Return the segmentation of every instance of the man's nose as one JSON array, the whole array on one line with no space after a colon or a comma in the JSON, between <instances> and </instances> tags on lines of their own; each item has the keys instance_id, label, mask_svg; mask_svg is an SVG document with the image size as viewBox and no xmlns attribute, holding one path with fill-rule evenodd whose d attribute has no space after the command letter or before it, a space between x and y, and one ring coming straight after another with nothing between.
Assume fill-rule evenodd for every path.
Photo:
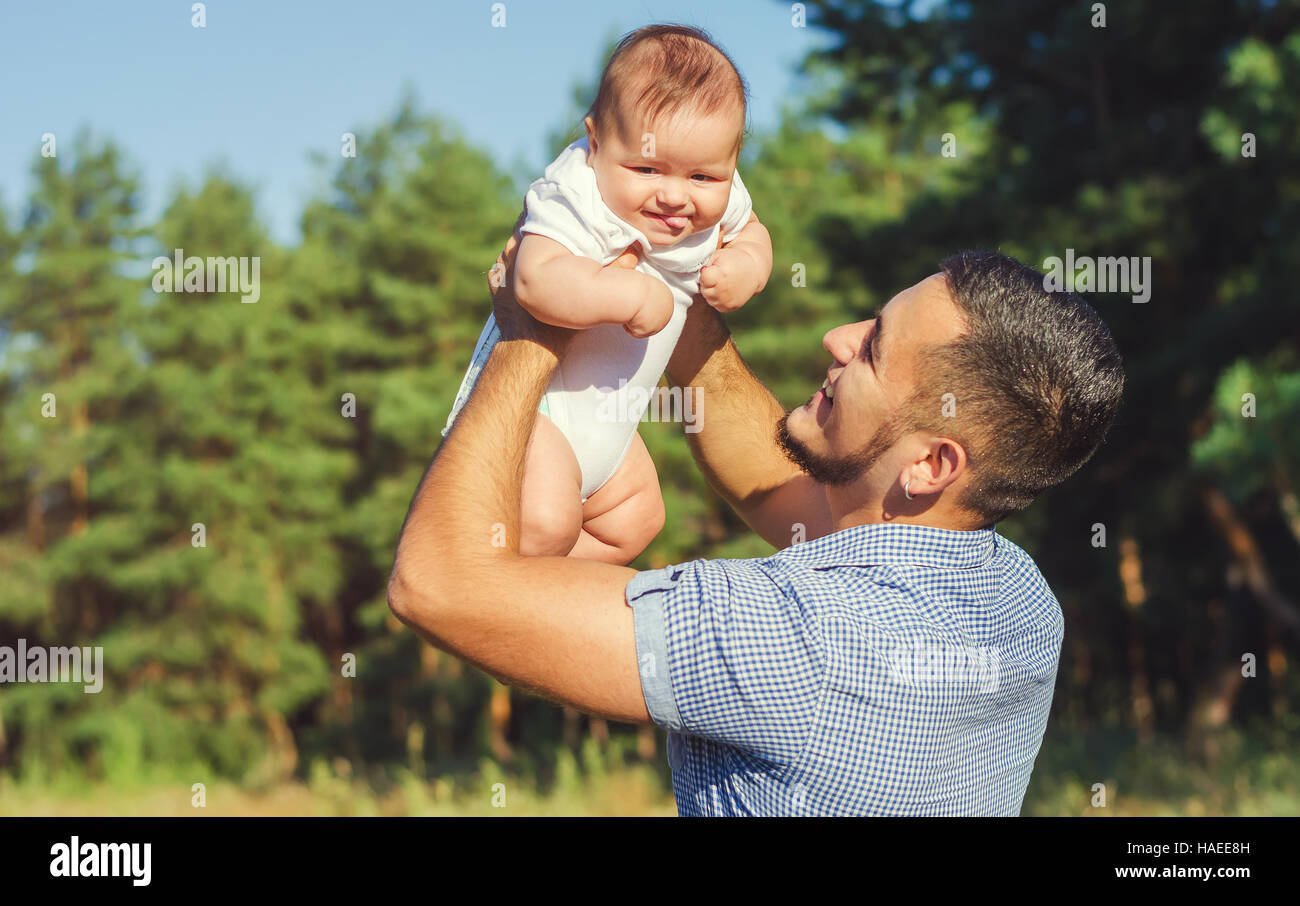
<instances>
[{"instance_id":1,"label":"man's nose","mask_svg":"<svg viewBox=\"0 0 1300 906\"><path fill-rule=\"evenodd\" d=\"M842 325L827 331L823 338L823 346L836 362L842 365L851 361L857 354L867 330L868 321Z\"/></svg>"}]
</instances>

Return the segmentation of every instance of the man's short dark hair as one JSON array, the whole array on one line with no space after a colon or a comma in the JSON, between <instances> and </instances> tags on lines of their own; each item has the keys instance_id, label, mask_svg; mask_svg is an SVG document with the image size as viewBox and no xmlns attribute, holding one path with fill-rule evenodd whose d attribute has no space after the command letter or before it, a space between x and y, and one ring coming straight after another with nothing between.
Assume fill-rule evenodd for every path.
<instances>
[{"instance_id":1,"label":"man's short dark hair","mask_svg":"<svg viewBox=\"0 0 1300 906\"><path fill-rule=\"evenodd\" d=\"M922 350L915 373L916 387L903 408L909 428L949 436L961 443L967 453L970 481L956 504L975 514L983 528L1027 507L1040 492L1062 482L1088 461L1104 439L1120 404L1124 383L1122 358L1107 326L1095 310L1076 293L1046 290L1043 274L1006 255L988 251L964 251L940 263L952 297L968 326L955 342ZM953 394L955 417L942 417L946 393Z\"/></svg>"}]
</instances>

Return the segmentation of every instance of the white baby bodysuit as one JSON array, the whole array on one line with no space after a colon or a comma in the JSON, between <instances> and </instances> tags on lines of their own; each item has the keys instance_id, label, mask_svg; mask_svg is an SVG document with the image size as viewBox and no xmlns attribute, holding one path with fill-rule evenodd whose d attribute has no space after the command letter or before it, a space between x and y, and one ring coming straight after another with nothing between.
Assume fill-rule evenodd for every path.
<instances>
[{"instance_id":1,"label":"white baby bodysuit","mask_svg":"<svg viewBox=\"0 0 1300 906\"><path fill-rule=\"evenodd\" d=\"M584 501L612 476L627 453L640 420L678 340L692 297L699 292L698 273L718 245L719 230L724 242L732 242L749 221L752 211L751 200L738 172L734 174L728 205L721 222L710 230L694 234L670 246L653 247L643 233L616 216L600 197L594 171L587 163L588 144L585 137L569 145L530 187L526 197L526 219L521 231L546 236L575 253L606 265L634 243L639 243L643 252L637 270L660 279L670 288L676 306L666 328L643 340L631 337L620 324L600 325L576 333L552 378L540 406L570 442L582 471L582 497ZM442 434L447 433L465 402L499 334L493 317L488 318Z\"/></svg>"}]
</instances>

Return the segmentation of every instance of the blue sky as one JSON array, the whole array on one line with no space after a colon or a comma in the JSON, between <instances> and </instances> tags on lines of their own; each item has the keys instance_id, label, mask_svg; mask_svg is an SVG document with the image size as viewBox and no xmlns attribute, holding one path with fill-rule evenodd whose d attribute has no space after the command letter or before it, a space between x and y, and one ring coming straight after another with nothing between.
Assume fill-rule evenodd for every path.
<instances>
[{"instance_id":1,"label":"blue sky","mask_svg":"<svg viewBox=\"0 0 1300 906\"><path fill-rule=\"evenodd\" d=\"M261 216L278 240L296 242L298 213L323 179L306 157L314 149L337 155L342 132L368 128L392 114L406 85L414 89L422 110L439 113L525 184L546 164L547 132L566 126L572 87L597 73L607 40L648 22L675 21L707 28L734 58L752 88L751 124L758 131L776 124L782 105L803 90L794 67L825 35L791 26L790 4L765 0L626 0L505 0L506 28L492 28L492 0L373 0L365 3L297 0L212 0L206 4L206 29L191 26L191 0L23 3L7 0L0 4L0 33L7 39L0 60L0 202L16 214L30 187L30 169L44 132L55 133L62 153L82 125L119 143L141 172L145 215L156 215L176 179L197 183L207 165L222 161L233 174L254 186Z\"/></svg>"}]
</instances>

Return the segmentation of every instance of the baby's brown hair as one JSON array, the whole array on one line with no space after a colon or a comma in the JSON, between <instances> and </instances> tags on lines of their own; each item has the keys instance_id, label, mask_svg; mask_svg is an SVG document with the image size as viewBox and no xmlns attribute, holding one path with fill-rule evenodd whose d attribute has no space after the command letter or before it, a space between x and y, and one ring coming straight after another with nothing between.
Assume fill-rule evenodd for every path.
<instances>
[{"instance_id":1,"label":"baby's brown hair","mask_svg":"<svg viewBox=\"0 0 1300 906\"><path fill-rule=\"evenodd\" d=\"M650 121L688 109L704 114L716 113L734 103L740 106L742 125L736 141L736 152L740 149L745 133L744 123L747 113L748 87L730 57L702 29L674 24L644 26L624 36L614 50L602 74L596 97L587 114L600 126L612 122L625 140L630 140L625 119L617 114L621 100L626 106L645 109Z\"/></svg>"}]
</instances>

